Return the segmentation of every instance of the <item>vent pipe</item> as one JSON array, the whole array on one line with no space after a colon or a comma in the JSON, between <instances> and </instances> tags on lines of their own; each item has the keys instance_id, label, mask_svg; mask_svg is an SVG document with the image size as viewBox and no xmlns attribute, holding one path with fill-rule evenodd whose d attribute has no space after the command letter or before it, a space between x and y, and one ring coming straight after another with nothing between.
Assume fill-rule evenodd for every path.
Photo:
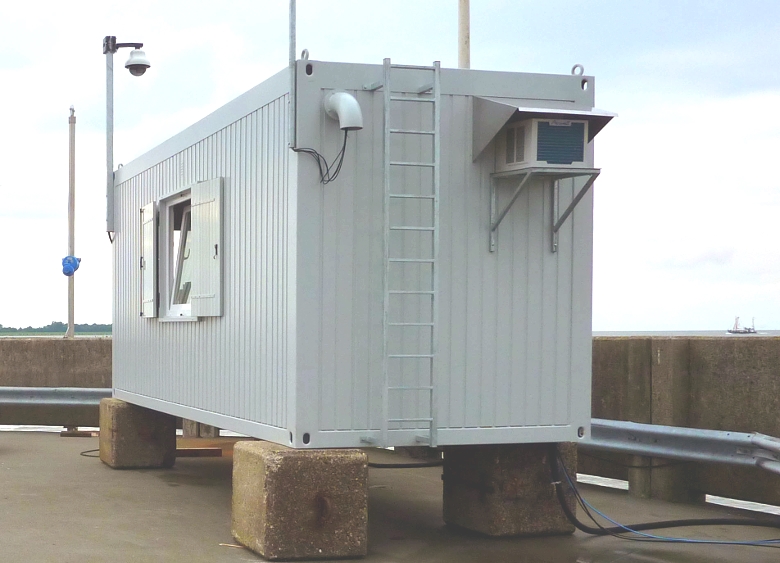
<instances>
[{"instance_id":1,"label":"vent pipe","mask_svg":"<svg viewBox=\"0 0 780 563\"><path fill-rule=\"evenodd\" d=\"M359 130L363 128L363 120L361 108L355 97L345 92L331 92L324 100L323 105L328 116L339 121L339 125L340 129L348 131L353 130Z\"/></svg>"}]
</instances>

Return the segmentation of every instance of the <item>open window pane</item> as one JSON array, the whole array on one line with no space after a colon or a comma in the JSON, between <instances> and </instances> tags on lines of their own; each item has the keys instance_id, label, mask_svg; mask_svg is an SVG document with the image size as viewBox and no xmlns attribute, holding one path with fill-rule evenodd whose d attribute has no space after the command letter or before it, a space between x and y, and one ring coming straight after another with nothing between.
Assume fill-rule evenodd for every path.
<instances>
[{"instance_id":1,"label":"open window pane","mask_svg":"<svg viewBox=\"0 0 780 563\"><path fill-rule=\"evenodd\" d=\"M191 201L187 199L177 203L169 208L169 222L170 226L168 254L169 258L168 269L169 315L177 317L191 316L190 298L193 281L193 261L191 249L192 241Z\"/></svg>"},{"instance_id":2,"label":"open window pane","mask_svg":"<svg viewBox=\"0 0 780 563\"><path fill-rule=\"evenodd\" d=\"M173 289L172 303L175 305L190 304L190 292L192 284L192 265L193 261L191 258L191 214L189 210L186 210L183 215L181 230L175 231L174 236L179 241L175 241L176 253L176 268L175 283Z\"/></svg>"}]
</instances>

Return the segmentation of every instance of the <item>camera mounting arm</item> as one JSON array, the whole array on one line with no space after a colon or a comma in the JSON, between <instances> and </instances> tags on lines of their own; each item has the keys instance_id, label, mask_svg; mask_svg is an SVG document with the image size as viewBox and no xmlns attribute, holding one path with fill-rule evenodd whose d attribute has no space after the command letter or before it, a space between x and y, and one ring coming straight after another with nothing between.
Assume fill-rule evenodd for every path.
<instances>
[{"instance_id":1,"label":"camera mounting arm","mask_svg":"<svg viewBox=\"0 0 780 563\"><path fill-rule=\"evenodd\" d=\"M137 43L133 42L127 43L116 43L116 36L106 36L103 41L103 54L116 53L119 48L130 47L136 49L140 49L143 47L143 43Z\"/></svg>"}]
</instances>

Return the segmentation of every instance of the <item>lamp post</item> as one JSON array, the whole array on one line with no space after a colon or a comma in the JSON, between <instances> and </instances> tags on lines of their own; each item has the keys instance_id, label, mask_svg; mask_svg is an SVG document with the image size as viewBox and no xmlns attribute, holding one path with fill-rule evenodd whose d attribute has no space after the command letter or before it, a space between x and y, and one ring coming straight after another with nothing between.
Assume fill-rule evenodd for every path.
<instances>
[{"instance_id":1,"label":"lamp post","mask_svg":"<svg viewBox=\"0 0 780 563\"><path fill-rule=\"evenodd\" d=\"M142 76L151 65L141 49L144 43L116 43L116 36L106 36L103 41L103 52L106 56L106 150L107 184L106 189L107 205L106 224L110 239L114 230L114 181L113 158L113 55L120 48L133 47L125 66L133 76Z\"/></svg>"}]
</instances>

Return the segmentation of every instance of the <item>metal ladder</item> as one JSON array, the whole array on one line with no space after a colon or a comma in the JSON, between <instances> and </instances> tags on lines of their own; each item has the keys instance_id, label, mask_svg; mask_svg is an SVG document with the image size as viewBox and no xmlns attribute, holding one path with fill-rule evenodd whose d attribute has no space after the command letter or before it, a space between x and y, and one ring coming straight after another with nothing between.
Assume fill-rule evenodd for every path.
<instances>
[{"instance_id":1,"label":"metal ladder","mask_svg":"<svg viewBox=\"0 0 780 563\"><path fill-rule=\"evenodd\" d=\"M428 435L416 435L416 442L433 447L437 446L437 431L435 376L437 337L439 226L440 143L440 63L436 61L430 66L392 65L389 59L384 59L384 77L382 85L384 92L384 266L383 359L383 389L382 446L389 446L388 431L403 430L412 422L418 433L420 423L428 423ZM432 108L432 126L415 129L393 128L391 118L393 102L397 105L420 104ZM413 136L431 140L431 162L393 160L391 155L392 139L399 136L405 138ZM403 407L411 408L404 400L410 393L416 395L415 406L420 402L420 394L427 393L428 409L426 416L402 417ZM405 206L413 201L419 202L420 225L405 219L408 211L404 206L403 220L394 219L391 208L395 201ZM391 74L405 73L406 82L413 77L426 76L425 83L413 88L404 87L404 91L392 90ZM412 167L420 170L420 184L392 181L393 170L400 167ZM404 236L414 231L420 235L414 252L407 248L408 241L401 241L400 247L404 249L400 256L397 252L391 255L393 234ZM430 299L430 309L421 308L415 319L402 318L411 306L397 302L410 299L416 303ZM404 385L403 380L411 365L415 365L414 372L418 374L416 385ZM402 411L396 417L390 414L391 396L398 396ZM399 278L408 286L410 277L419 277L417 287L396 287ZM419 343L415 350L393 349L392 342L403 348L410 340ZM404 265L421 265L415 276L410 276ZM429 222L422 219L427 207L432 215ZM391 381L391 361L393 365L398 381ZM423 350L419 345L420 340L430 342ZM420 331L430 331L428 341ZM426 263L430 265L429 271L424 272ZM430 251L424 251L430 243ZM426 169L433 173L424 174ZM427 378L420 376L427 372Z\"/></svg>"}]
</instances>

